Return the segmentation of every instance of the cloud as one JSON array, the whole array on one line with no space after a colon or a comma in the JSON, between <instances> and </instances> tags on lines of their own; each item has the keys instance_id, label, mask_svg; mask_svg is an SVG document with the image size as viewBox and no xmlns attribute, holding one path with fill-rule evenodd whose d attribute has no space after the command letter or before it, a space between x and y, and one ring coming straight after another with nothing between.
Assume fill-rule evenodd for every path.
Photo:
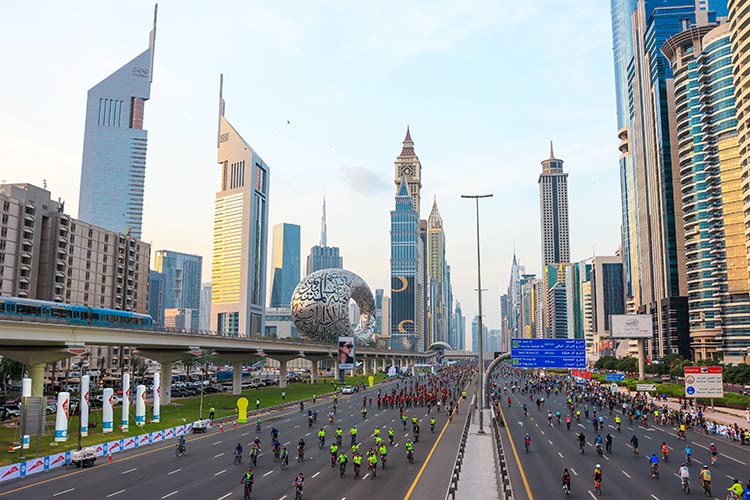
<instances>
[{"instance_id":1,"label":"cloud","mask_svg":"<svg viewBox=\"0 0 750 500\"><path fill-rule=\"evenodd\" d=\"M369 195L390 189L390 184L380 176L378 172L363 167L355 166L350 167L341 167L344 182L356 191L363 194Z\"/></svg>"}]
</instances>

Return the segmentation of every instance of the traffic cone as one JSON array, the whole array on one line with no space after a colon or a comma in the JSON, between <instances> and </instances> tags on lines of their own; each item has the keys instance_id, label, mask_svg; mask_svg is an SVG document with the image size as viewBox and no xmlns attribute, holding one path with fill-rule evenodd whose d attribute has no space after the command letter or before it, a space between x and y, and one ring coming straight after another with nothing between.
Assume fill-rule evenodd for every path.
<instances>
[{"instance_id":1,"label":"traffic cone","mask_svg":"<svg viewBox=\"0 0 750 500\"><path fill-rule=\"evenodd\" d=\"M110 451L108 454L108 463L112 463L112 455Z\"/></svg>"},{"instance_id":2,"label":"traffic cone","mask_svg":"<svg viewBox=\"0 0 750 500\"><path fill-rule=\"evenodd\" d=\"M237 427L237 421L234 421L233 428L236 429Z\"/></svg>"},{"instance_id":3,"label":"traffic cone","mask_svg":"<svg viewBox=\"0 0 750 500\"><path fill-rule=\"evenodd\" d=\"M219 428L219 432L222 433L223 431L223 424L220 424Z\"/></svg>"}]
</instances>

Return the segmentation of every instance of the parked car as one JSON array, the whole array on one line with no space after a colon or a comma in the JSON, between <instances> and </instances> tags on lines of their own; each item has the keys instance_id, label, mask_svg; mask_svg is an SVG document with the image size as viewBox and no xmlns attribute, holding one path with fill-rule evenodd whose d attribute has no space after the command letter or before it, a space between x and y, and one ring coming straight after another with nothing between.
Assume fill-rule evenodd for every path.
<instances>
[{"instance_id":1,"label":"parked car","mask_svg":"<svg viewBox=\"0 0 750 500\"><path fill-rule=\"evenodd\" d=\"M209 386L204 388L204 393L209 394L221 392L220 389L217 388L213 386Z\"/></svg>"},{"instance_id":2,"label":"parked car","mask_svg":"<svg viewBox=\"0 0 750 500\"><path fill-rule=\"evenodd\" d=\"M6 403L0 407L0 417L4 420L8 418L14 418L20 416L20 407L18 403Z\"/></svg>"}]
</instances>

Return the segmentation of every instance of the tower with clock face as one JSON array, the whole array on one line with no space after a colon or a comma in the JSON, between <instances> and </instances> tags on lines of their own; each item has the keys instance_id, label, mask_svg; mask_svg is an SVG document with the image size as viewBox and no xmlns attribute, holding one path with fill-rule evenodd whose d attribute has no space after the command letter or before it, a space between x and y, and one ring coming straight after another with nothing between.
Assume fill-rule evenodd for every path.
<instances>
[{"instance_id":1,"label":"tower with clock face","mask_svg":"<svg viewBox=\"0 0 750 500\"><path fill-rule=\"evenodd\" d=\"M409 126L407 130L403 143L402 151L395 161L395 172L394 181L398 190L402 178L405 178L412 198L412 204L417 214L420 215L420 194L422 185L421 182L421 164L414 150L414 143L410 135Z\"/></svg>"}]
</instances>

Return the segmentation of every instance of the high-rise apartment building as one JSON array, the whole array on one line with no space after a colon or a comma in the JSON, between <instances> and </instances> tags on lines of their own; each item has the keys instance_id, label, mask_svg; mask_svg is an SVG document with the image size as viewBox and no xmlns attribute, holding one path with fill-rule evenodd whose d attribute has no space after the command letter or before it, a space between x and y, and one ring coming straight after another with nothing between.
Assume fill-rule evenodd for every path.
<instances>
[{"instance_id":1,"label":"high-rise apartment building","mask_svg":"<svg viewBox=\"0 0 750 500\"><path fill-rule=\"evenodd\" d=\"M156 15L156 9L154 15L154 25L150 35L148 48L88 91L79 200L79 218L108 230L131 235L136 238L141 238L147 149L147 131L143 128L145 102L149 99L153 73Z\"/></svg>"},{"instance_id":2,"label":"high-rise apartment building","mask_svg":"<svg viewBox=\"0 0 750 500\"><path fill-rule=\"evenodd\" d=\"M462 307L460 302L456 302L454 318L455 318L455 324L456 338L455 345L451 344L454 350L465 350L465 334L466 336L465 318L462 313Z\"/></svg>"},{"instance_id":3,"label":"high-rise apartment building","mask_svg":"<svg viewBox=\"0 0 750 500\"><path fill-rule=\"evenodd\" d=\"M211 282L201 284L200 308L199 325L200 330L205 331L210 330L211 304L211 293L212 287Z\"/></svg>"},{"instance_id":4,"label":"high-rise apartment building","mask_svg":"<svg viewBox=\"0 0 750 500\"><path fill-rule=\"evenodd\" d=\"M595 354L613 356L616 346L611 334L610 323L611 314L625 314L625 298L623 292L623 268L621 256L596 256L592 259L591 268L591 301L592 319L594 334Z\"/></svg>"},{"instance_id":5,"label":"high-rise apartment building","mask_svg":"<svg viewBox=\"0 0 750 500\"><path fill-rule=\"evenodd\" d=\"M270 307L290 307L292 294L300 279L300 225L283 223L273 226L272 258L272 278L270 300Z\"/></svg>"},{"instance_id":6,"label":"high-rise apartment building","mask_svg":"<svg viewBox=\"0 0 750 500\"><path fill-rule=\"evenodd\" d=\"M447 312L450 308L450 303L446 305L448 280L445 245L445 234L443 228L443 222L435 199L428 221L427 259L428 280L430 284L430 294L429 298L430 308L430 321L428 326L430 330L430 341L427 347L434 341L448 342L448 330L449 318Z\"/></svg>"},{"instance_id":7,"label":"high-rise apartment building","mask_svg":"<svg viewBox=\"0 0 750 500\"><path fill-rule=\"evenodd\" d=\"M343 268L343 259L340 255L340 251L338 247L331 247L327 246L326 204L324 197L323 202L323 207L321 221L321 237L320 244L312 247L310 253L307 258L306 275L322 269L335 268Z\"/></svg>"},{"instance_id":8,"label":"high-rise apartment building","mask_svg":"<svg viewBox=\"0 0 750 500\"><path fill-rule=\"evenodd\" d=\"M416 349L420 335L418 328L419 316L421 308L421 299L418 288L420 277L419 258L420 240L418 216L414 209L406 180L404 177L395 198L395 210L391 212L391 328L390 335L392 348L412 350Z\"/></svg>"},{"instance_id":9,"label":"high-rise apartment building","mask_svg":"<svg viewBox=\"0 0 750 500\"><path fill-rule=\"evenodd\" d=\"M479 353L479 317L475 316L472 322L472 352ZM483 343L483 349L486 353L488 350L488 343L489 331L487 326L484 323L482 326L483 333L482 331L483 337L482 339Z\"/></svg>"},{"instance_id":10,"label":"high-rise apartment building","mask_svg":"<svg viewBox=\"0 0 750 500\"><path fill-rule=\"evenodd\" d=\"M153 270L149 270L148 293L148 313L152 318L154 325L159 326L164 326L164 307L163 303L164 291L164 278L162 273L152 269Z\"/></svg>"},{"instance_id":11,"label":"high-rise apartment building","mask_svg":"<svg viewBox=\"0 0 750 500\"><path fill-rule=\"evenodd\" d=\"M623 219L622 255L625 262L624 290L637 313L651 314L654 324L654 338L647 343L648 356L658 357L675 352L689 357L689 338L685 249L677 144L670 135L676 128L672 69L660 49L668 38L694 25L702 25L726 14L726 2L703 0L699 2L692 0L612 0L613 40L618 121Z\"/></svg>"},{"instance_id":12,"label":"high-rise apartment building","mask_svg":"<svg viewBox=\"0 0 750 500\"><path fill-rule=\"evenodd\" d=\"M521 295L521 281L522 277L525 273L525 267L518 264L516 255L514 250L514 252L507 292L508 301L507 308L507 316L508 330L510 338L517 338L522 337L524 332L520 327Z\"/></svg>"},{"instance_id":13,"label":"high-rise apartment building","mask_svg":"<svg viewBox=\"0 0 750 500\"><path fill-rule=\"evenodd\" d=\"M662 51L671 62L674 80L682 207L684 215L691 350L696 359L715 358L719 352L725 362L741 362L750 343L750 277L748 271L744 232L741 179L729 25L725 23L719 26L709 23L701 26L694 26L671 37L664 44Z\"/></svg>"},{"instance_id":14,"label":"high-rise apartment building","mask_svg":"<svg viewBox=\"0 0 750 500\"><path fill-rule=\"evenodd\" d=\"M198 311L200 307L201 280L202 274L202 257L168 250L157 250L155 253L154 270L162 274L163 285L162 294L162 309L192 309Z\"/></svg>"},{"instance_id":15,"label":"high-rise apartment building","mask_svg":"<svg viewBox=\"0 0 750 500\"><path fill-rule=\"evenodd\" d=\"M225 117L222 76L220 96L218 148L218 163L221 169L220 191L216 194L215 211L212 280L212 308L210 329L221 334L239 336L261 335L264 331L266 259L270 169Z\"/></svg>"},{"instance_id":16,"label":"high-rise apartment building","mask_svg":"<svg viewBox=\"0 0 750 500\"><path fill-rule=\"evenodd\" d=\"M178 330L195 331L199 329L199 321L200 315L199 311L195 309L175 308L168 308L164 310L164 327L169 328L173 328Z\"/></svg>"},{"instance_id":17,"label":"high-rise apartment building","mask_svg":"<svg viewBox=\"0 0 750 500\"><path fill-rule=\"evenodd\" d=\"M565 263L570 262L568 203L567 173L563 172L563 161L554 157L552 143L550 143L550 157L542 162L542 172L539 176L540 208L542 244L542 266L551 263Z\"/></svg>"}]
</instances>

